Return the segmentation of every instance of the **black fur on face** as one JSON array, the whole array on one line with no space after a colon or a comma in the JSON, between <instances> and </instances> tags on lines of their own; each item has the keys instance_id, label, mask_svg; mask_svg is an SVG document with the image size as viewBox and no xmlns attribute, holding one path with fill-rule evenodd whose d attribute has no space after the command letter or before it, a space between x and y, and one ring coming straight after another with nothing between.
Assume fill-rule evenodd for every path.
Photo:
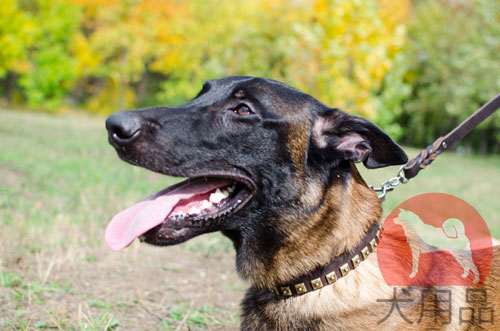
<instances>
[{"instance_id":1,"label":"black fur on face","mask_svg":"<svg viewBox=\"0 0 500 331\"><path fill-rule=\"evenodd\" d=\"M350 162L363 162L369 168L406 163L406 155L389 137L373 124L365 120L326 106L312 97L284 84L268 79L237 76L208 81L197 96L187 104L177 107L154 107L121 113L140 124L140 135L128 144L119 144L111 138L112 130L110 130L110 140L123 160L167 175L192 178L205 177L228 177L242 183L251 194L251 199L241 208L226 217L194 227L188 236L165 241L151 233L146 235L146 241L158 245L174 244L206 232L221 231L232 239L238 252L243 245L252 246L266 252L272 252L286 235L278 219L288 213L303 213L305 223L311 206L300 207L303 193L297 186L296 177L319 182L323 189L331 185L332 173L338 174L335 178L346 178L350 176Z\"/></svg>"}]
</instances>

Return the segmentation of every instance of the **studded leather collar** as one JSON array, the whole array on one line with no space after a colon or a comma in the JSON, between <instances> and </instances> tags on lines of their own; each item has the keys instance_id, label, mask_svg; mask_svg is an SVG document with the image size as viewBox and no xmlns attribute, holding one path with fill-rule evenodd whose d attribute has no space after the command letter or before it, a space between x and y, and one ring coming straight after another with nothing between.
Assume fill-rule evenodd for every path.
<instances>
[{"instance_id":1,"label":"studded leather collar","mask_svg":"<svg viewBox=\"0 0 500 331\"><path fill-rule=\"evenodd\" d=\"M279 285L273 288L273 293L278 297L289 297L302 295L313 291L318 290L335 282L339 279L347 275L350 271L354 269L363 261L367 259L370 254L375 252L380 236L381 223L375 222L369 229L362 241L353 251L346 251L335 257L328 265L319 267L312 271L295 279L289 283Z\"/></svg>"}]
</instances>

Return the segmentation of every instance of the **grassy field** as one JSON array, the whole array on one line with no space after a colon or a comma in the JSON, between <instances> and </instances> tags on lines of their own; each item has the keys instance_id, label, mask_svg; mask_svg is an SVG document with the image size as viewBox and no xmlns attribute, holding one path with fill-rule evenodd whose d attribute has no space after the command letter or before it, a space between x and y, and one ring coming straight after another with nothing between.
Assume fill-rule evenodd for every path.
<instances>
[{"instance_id":1,"label":"grassy field","mask_svg":"<svg viewBox=\"0 0 500 331\"><path fill-rule=\"evenodd\" d=\"M236 276L234 270L234 253L228 240L217 234L201 236L182 245L163 249L135 243L121 253L110 252L103 243L103 233L108 221L118 211L172 183L173 179L130 166L118 160L113 149L108 145L103 119L75 115L60 117L28 113L0 111L0 300L0 329L143 330L157 329L170 330L203 329L230 330L239 328L238 305L246 286ZM387 212L409 197L422 193L441 192L453 194L472 204L483 215L494 237L500 237L500 216L498 209L500 186L500 156L485 157L469 156L446 153L414 180L390 193L384 206ZM377 185L383 180L394 175L398 168L362 171L368 182ZM417 150L408 149L409 156L414 156Z\"/></svg>"}]
</instances>

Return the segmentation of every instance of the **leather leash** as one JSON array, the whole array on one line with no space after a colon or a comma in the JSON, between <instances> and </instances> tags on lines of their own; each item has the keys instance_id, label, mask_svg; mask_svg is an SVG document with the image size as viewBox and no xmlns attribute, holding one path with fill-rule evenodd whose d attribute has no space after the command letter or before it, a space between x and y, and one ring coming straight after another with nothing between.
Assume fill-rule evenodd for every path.
<instances>
[{"instance_id":1,"label":"leather leash","mask_svg":"<svg viewBox=\"0 0 500 331\"><path fill-rule=\"evenodd\" d=\"M328 265L319 267L312 271L293 280L286 284L281 284L273 288L272 291L277 298L284 298L302 295L319 289L330 284L347 275L348 272L354 269L372 253L374 253L380 238L381 223L375 222L367 232L361 243L352 251L346 251L334 258ZM432 163L437 156L467 135L485 119L500 108L500 94L499 94L480 108L444 137L440 137L432 144L423 150L414 158L408 161L405 165L401 166L396 177L389 179L382 183L381 187L377 188L370 186L375 192L383 192L378 196L381 201L384 200L386 193L393 190L395 186L406 183L428 165Z\"/></svg>"},{"instance_id":2,"label":"leather leash","mask_svg":"<svg viewBox=\"0 0 500 331\"><path fill-rule=\"evenodd\" d=\"M463 138L489 116L495 112L500 106L500 94L499 94L471 115L458 126L445 136L439 138L432 144L422 151L414 158L410 160L403 166L404 176L408 180L416 176L420 170L424 169L428 165L432 163L437 156Z\"/></svg>"},{"instance_id":3,"label":"leather leash","mask_svg":"<svg viewBox=\"0 0 500 331\"><path fill-rule=\"evenodd\" d=\"M499 94L485 104L444 137L440 137L432 144L423 150L414 158L410 160L400 168L396 177L387 180L382 183L381 187L377 187L370 186L375 192L381 192L378 196L382 203L387 192L392 191L394 187L400 184L406 184L409 180L417 175L420 170L424 169L429 165L443 152L451 147L457 142L463 138L489 116L500 108L500 94Z\"/></svg>"}]
</instances>

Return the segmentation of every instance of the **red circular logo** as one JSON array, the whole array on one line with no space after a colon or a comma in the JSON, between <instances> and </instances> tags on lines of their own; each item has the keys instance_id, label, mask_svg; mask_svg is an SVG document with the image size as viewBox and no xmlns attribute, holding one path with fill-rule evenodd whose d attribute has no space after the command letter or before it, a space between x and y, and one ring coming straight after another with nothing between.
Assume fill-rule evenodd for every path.
<instances>
[{"instance_id":1,"label":"red circular logo","mask_svg":"<svg viewBox=\"0 0 500 331\"><path fill-rule=\"evenodd\" d=\"M478 212L470 205L464 201L452 195L439 193L429 193L416 196L407 200L394 209L383 224L381 240L377 250L377 257L381 272L388 285L395 286L427 286L460 285L464 286L479 285L485 280L490 270L492 258L492 242L488 227Z\"/></svg>"}]
</instances>

